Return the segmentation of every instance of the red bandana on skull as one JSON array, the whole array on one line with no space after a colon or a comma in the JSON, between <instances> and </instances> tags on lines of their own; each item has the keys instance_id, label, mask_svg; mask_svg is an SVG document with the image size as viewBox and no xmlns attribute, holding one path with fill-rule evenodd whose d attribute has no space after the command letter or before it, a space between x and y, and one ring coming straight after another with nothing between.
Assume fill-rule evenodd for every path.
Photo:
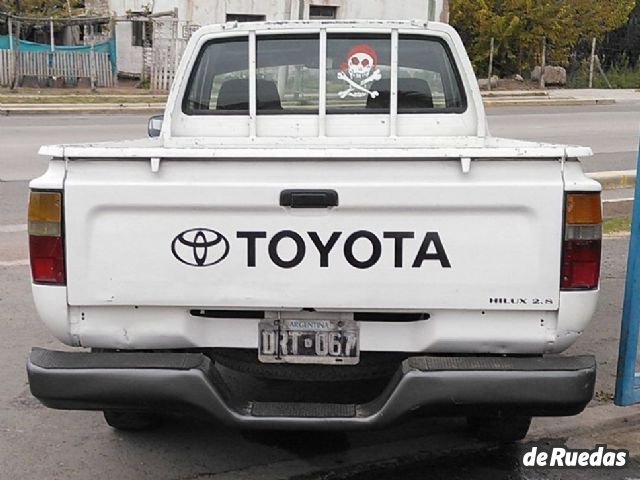
<instances>
[{"instance_id":1,"label":"red bandana on skull","mask_svg":"<svg viewBox=\"0 0 640 480\"><path fill-rule=\"evenodd\" d=\"M378 63L378 56L376 50L366 44L359 44L352 47L348 52L345 61L340 65L341 70L347 72L351 78L356 79L366 78Z\"/></svg>"}]
</instances>

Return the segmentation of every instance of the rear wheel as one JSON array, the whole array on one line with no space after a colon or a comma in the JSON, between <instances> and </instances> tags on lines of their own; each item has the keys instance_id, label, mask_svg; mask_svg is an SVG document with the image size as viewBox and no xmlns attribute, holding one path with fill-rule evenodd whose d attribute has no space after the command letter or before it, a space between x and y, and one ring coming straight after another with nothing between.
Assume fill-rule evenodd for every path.
<instances>
[{"instance_id":1,"label":"rear wheel","mask_svg":"<svg viewBox=\"0 0 640 480\"><path fill-rule=\"evenodd\" d=\"M473 434L478 438L482 440L495 441L502 443L511 443L525 438L529 429L531 421L531 417L512 416L488 416L484 417L468 417L467 422Z\"/></svg>"},{"instance_id":2,"label":"rear wheel","mask_svg":"<svg viewBox=\"0 0 640 480\"><path fill-rule=\"evenodd\" d=\"M149 413L124 411L104 410L104 417L107 424L115 429L127 431L139 431L149 429L157 426L160 422L160 417L157 415Z\"/></svg>"}]
</instances>

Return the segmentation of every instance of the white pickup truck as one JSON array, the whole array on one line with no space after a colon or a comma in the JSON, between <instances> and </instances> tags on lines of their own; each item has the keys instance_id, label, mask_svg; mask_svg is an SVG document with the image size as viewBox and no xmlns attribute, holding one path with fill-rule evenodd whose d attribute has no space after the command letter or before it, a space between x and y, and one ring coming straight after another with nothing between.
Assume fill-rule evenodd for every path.
<instances>
[{"instance_id":1,"label":"white pickup truck","mask_svg":"<svg viewBox=\"0 0 640 480\"><path fill-rule=\"evenodd\" d=\"M30 182L29 233L33 294L41 320L60 341L80 351L34 349L27 363L31 392L49 408L103 410L108 423L117 428L143 428L165 413L205 415L241 428L356 429L386 425L410 413L467 416L478 434L507 441L525 437L532 415L577 415L593 397L595 358L558 355L578 339L593 315L598 295L601 246L600 185L584 176L578 158L591 155L591 149L491 137L476 79L458 34L441 23L378 21L338 22L296 21L217 25L200 28L189 41L169 96L164 117L150 121L150 138L132 141L42 147L41 154L52 157L46 174Z\"/></svg>"}]
</instances>

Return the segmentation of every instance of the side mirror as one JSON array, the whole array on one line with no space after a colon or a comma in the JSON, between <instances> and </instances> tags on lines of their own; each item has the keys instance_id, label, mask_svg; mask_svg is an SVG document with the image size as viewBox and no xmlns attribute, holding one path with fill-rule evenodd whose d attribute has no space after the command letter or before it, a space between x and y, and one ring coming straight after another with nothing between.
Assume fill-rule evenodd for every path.
<instances>
[{"instance_id":1,"label":"side mirror","mask_svg":"<svg viewBox=\"0 0 640 480\"><path fill-rule=\"evenodd\" d=\"M161 132L163 120L163 115L156 115L149 118L148 125L148 137L159 137Z\"/></svg>"}]
</instances>

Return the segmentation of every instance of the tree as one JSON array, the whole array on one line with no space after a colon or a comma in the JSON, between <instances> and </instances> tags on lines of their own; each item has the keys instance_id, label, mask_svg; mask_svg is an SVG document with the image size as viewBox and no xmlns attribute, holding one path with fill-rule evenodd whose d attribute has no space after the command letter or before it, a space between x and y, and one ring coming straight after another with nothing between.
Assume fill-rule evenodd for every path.
<instances>
[{"instance_id":1,"label":"tree","mask_svg":"<svg viewBox=\"0 0 640 480\"><path fill-rule=\"evenodd\" d=\"M49 42L49 35L48 31L49 27L48 19L51 18L55 19L64 17L85 15L84 0L0 0L0 13L8 14L20 17L28 17L30 20L22 20L14 23L13 33L23 39L27 39L32 41ZM0 32L7 33L6 16L0 14ZM65 27L57 22L53 27L57 31Z\"/></svg>"},{"instance_id":2,"label":"tree","mask_svg":"<svg viewBox=\"0 0 640 480\"><path fill-rule=\"evenodd\" d=\"M65 0L0 0L0 12L29 17L48 18L65 17L69 17L69 6L73 15L82 15L85 13L84 4L84 0L70 0L70 4Z\"/></svg>"},{"instance_id":3,"label":"tree","mask_svg":"<svg viewBox=\"0 0 640 480\"><path fill-rule=\"evenodd\" d=\"M625 23L635 4L635 0L617 0L613 2L603 2L599 0L451 0L450 22L459 31L468 50L473 64L477 71L486 71L491 36L495 39L496 50L494 67L496 71L505 75L527 71L539 62L542 38L546 37L549 47L547 51L548 62L565 66L569 62L570 54L580 39L596 37L600 39L606 33Z\"/></svg>"},{"instance_id":4,"label":"tree","mask_svg":"<svg viewBox=\"0 0 640 480\"><path fill-rule=\"evenodd\" d=\"M607 65L628 63L634 66L640 64L640 0L637 0L636 6L630 14L628 22L619 28L606 34L602 45L604 61Z\"/></svg>"}]
</instances>

